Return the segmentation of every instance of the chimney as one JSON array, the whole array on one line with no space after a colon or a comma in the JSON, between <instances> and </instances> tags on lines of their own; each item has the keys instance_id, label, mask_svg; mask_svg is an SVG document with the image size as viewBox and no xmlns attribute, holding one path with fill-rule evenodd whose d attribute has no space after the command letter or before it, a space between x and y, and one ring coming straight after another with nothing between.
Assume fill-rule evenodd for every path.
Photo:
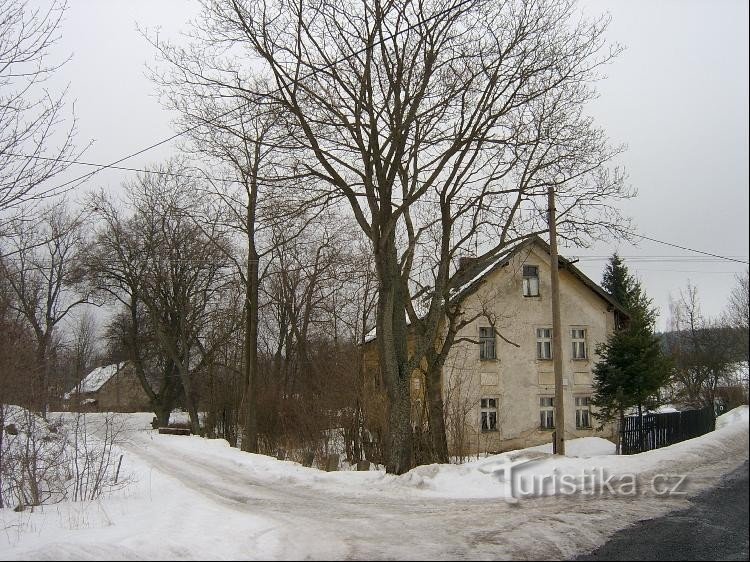
<instances>
[{"instance_id":1,"label":"chimney","mask_svg":"<svg viewBox=\"0 0 750 562\"><path fill-rule=\"evenodd\" d=\"M458 271L462 271L466 269L471 266L476 259L476 257L467 255L465 256L459 256Z\"/></svg>"}]
</instances>

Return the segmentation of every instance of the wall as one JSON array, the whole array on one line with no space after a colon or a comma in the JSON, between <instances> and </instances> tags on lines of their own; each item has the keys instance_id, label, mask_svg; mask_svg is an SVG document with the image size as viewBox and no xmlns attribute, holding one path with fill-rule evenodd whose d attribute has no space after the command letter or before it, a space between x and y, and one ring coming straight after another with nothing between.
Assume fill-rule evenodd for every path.
<instances>
[{"instance_id":1,"label":"wall","mask_svg":"<svg viewBox=\"0 0 750 562\"><path fill-rule=\"evenodd\" d=\"M444 385L449 412L465 418L465 435L459 435L455 422L451 443L454 453L496 452L552 442L552 430L540 430L540 396L554 396L553 361L536 359L536 329L552 326L549 255L536 245L515 254L507 266L489 275L480 289L468 298L464 306L467 315L483 315L462 330L460 336L473 339L455 344L444 370ZM614 315L609 304L568 271L560 269L561 314L563 330L563 378L568 382L564 388L566 439L595 435L610 438L613 430L610 426L603 431L575 429L575 396L591 396L592 369L597 359L594 350L614 328ZM479 327L491 325L487 317L494 319L496 327L503 337L496 338L496 360L480 360L478 347ZM482 432L480 422L480 400L484 397L498 400L498 431ZM538 297L523 297L521 265L525 264L539 266L540 289ZM586 328L587 360L572 360L571 328ZM596 426L596 421L592 416L591 425Z\"/></svg>"}]
</instances>

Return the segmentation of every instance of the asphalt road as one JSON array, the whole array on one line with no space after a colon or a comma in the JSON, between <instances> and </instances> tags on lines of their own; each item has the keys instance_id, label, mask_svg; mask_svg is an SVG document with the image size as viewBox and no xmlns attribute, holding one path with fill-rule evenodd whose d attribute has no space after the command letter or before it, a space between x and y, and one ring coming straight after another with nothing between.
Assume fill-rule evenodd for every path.
<instances>
[{"instance_id":1,"label":"asphalt road","mask_svg":"<svg viewBox=\"0 0 750 562\"><path fill-rule=\"evenodd\" d=\"M642 521L616 533L601 547L588 555L580 556L574 560L748 560L749 495L748 490L748 464L746 460L740 467L725 477L719 486L705 491L691 499L692 506L684 510L677 511L655 519Z\"/></svg>"}]
</instances>

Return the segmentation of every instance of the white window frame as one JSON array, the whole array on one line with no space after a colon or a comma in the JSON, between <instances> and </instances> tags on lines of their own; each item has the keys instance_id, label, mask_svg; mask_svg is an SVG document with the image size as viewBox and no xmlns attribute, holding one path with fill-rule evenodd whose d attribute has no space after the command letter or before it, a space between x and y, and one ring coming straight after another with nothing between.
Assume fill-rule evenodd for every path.
<instances>
[{"instance_id":1,"label":"white window frame","mask_svg":"<svg viewBox=\"0 0 750 562\"><path fill-rule=\"evenodd\" d=\"M587 329L578 327L576 328L571 328L572 355L572 359L577 360L584 360L588 359L587 346Z\"/></svg>"},{"instance_id":2,"label":"white window frame","mask_svg":"<svg viewBox=\"0 0 750 562\"><path fill-rule=\"evenodd\" d=\"M480 360L487 361L496 360L497 357L496 352L496 338L494 328L483 326L479 328L479 342Z\"/></svg>"},{"instance_id":3,"label":"white window frame","mask_svg":"<svg viewBox=\"0 0 750 562\"><path fill-rule=\"evenodd\" d=\"M577 429L591 429L591 406L590 401L591 397L587 395L583 396L575 396L575 404L576 426Z\"/></svg>"},{"instance_id":4,"label":"white window frame","mask_svg":"<svg viewBox=\"0 0 750 562\"><path fill-rule=\"evenodd\" d=\"M497 418L498 410L497 406L498 402L497 397L487 397L480 398L480 428L482 432L490 432L497 431Z\"/></svg>"},{"instance_id":5,"label":"white window frame","mask_svg":"<svg viewBox=\"0 0 750 562\"><path fill-rule=\"evenodd\" d=\"M537 297L540 295L539 288L539 268L535 265L522 265L522 275L523 297Z\"/></svg>"},{"instance_id":6,"label":"white window frame","mask_svg":"<svg viewBox=\"0 0 750 562\"><path fill-rule=\"evenodd\" d=\"M536 328L536 350L537 360L551 360L553 356L552 345L552 339L553 335L552 328L548 327L543 327L541 328Z\"/></svg>"},{"instance_id":7,"label":"white window frame","mask_svg":"<svg viewBox=\"0 0 750 562\"><path fill-rule=\"evenodd\" d=\"M554 420L554 396L540 396L539 402L540 418L540 429L555 429Z\"/></svg>"}]
</instances>

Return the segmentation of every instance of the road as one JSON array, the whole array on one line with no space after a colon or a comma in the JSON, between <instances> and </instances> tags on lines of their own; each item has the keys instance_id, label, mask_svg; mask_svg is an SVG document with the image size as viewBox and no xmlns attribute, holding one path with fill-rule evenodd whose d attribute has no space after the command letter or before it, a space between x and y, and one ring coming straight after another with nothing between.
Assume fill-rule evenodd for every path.
<instances>
[{"instance_id":1,"label":"road","mask_svg":"<svg viewBox=\"0 0 750 562\"><path fill-rule=\"evenodd\" d=\"M304 551L295 551L295 556L318 559L566 559L601 545L615 532L630 524L689 506L687 497L585 497L580 495L523 499L515 504L500 500L458 500L423 498L383 491L361 490L353 494L350 489L286 481L275 482L265 477L259 478L240 466L180 446L180 439L153 439L142 434L133 438L127 448L144 461L214 503L239 511L261 516L269 520L284 543L305 545ZM700 490L717 483L716 463L712 468L705 458L694 458L682 468L690 471L692 484ZM747 447L738 442L736 454L747 456ZM725 459L733 468L739 462ZM726 473L728 464L721 467Z\"/></svg>"},{"instance_id":2,"label":"road","mask_svg":"<svg viewBox=\"0 0 750 562\"><path fill-rule=\"evenodd\" d=\"M581 556L575 560L748 560L748 533L749 523L748 506L750 502L748 490L748 461L722 479L720 484L692 498L690 507L655 519L640 522L614 534L606 544L589 555Z\"/></svg>"}]
</instances>

